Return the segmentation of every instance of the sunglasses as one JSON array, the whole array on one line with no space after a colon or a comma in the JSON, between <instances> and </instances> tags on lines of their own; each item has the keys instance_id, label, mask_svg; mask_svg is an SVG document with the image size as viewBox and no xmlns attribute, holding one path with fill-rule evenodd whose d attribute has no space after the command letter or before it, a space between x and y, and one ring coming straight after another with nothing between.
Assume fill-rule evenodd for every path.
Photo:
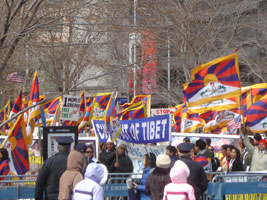
<instances>
[{"instance_id":1,"label":"sunglasses","mask_svg":"<svg viewBox=\"0 0 267 200\"><path fill-rule=\"evenodd\" d=\"M86 153L93 153L93 151L86 151Z\"/></svg>"}]
</instances>

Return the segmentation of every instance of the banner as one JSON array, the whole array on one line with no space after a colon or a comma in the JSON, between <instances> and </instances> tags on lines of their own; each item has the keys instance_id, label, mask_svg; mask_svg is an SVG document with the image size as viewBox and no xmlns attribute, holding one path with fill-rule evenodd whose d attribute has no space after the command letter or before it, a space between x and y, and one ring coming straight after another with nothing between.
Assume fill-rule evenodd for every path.
<instances>
[{"instance_id":1,"label":"banner","mask_svg":"<svg viewBox=\"0 0 267 200\"><path fill-rule=\"evenodd\" d=\"M171 129L170 115L161 115L154 117L146 118L130 120L121 120L120 122L122 129L121 133L119 134L118 138L127 142L139 144L155 143L160 142L164 142L169 141ZM104 121L100 120L92 120L92 122L95 132L99 137L100 142L106 142L106 141L108 137L107 131L105 130L105 126Z\"/></svg>"},{"instance_id":2,"label":"banner","mask_svg":"<svg viewBox=\"0 0 267 200\"><path fill-rule=\"evenodd\" d=\"M133 174L134 173L142 173L143 171L144 166L143 162L144 158L144 155L150 153L154 153L156 157L157 156L160 154L165 154L165 151L167 146L163 145L158 146L156 145L151 145L153 146L141 144L133 144L122 141L118 141L121 143L125 145L127 149L127 152L129 157L132 161L134 168Z\"/></svg>"},{"instance_id":3,"label":"banner","mask_svg":"<svg viewBox=\"0 0 267 200\"><path fill-rule=\"evenodd\" d=\"M151 109L151 116L156 116L160 115L169 114L173 115L173 113L178 109L174 108L154 108L156 109Z\"/></svg>"}]
</instances>

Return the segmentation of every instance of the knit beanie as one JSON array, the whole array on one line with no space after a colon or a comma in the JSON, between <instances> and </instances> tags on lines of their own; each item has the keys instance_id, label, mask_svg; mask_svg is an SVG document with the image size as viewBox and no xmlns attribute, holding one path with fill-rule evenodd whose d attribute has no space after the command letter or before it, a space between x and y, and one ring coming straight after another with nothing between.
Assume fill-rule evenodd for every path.
<instances>
[{"instance_id":1,"label":"knit beanie","mask_svg":"<svg viewBox=\"0 0 267 200\"><path fill-rule=\"evenodd\" d=\"M164 154L161 154L157 156L156 161L156 165L157 167L166 169L170 167L171 161L171 160L169 156Z\"/></svg>"},{"instance_id":2,"label":"knit beanie","mask_svg":"<svg viewBox=\"0 0 267 200\"><path fill-rule=\"evenodd\" d=\"M267 141L264 139L263 139L258 142L259 144L262 143L266 146L264 147L267 147Z\"/></svg>"}]
</instances>

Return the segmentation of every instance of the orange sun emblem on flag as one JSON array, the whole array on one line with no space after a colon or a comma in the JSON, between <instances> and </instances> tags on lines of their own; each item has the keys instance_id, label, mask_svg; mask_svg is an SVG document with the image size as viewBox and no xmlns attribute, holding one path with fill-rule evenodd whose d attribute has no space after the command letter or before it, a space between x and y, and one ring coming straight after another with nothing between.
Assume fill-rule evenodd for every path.
<instances>
[{"instance_id":1,"label":"orange sun emblem on flag","mask_svg":"<svg viewBox=\"0 0 267 200\"><path fill-rule=\"evenodd\" d=\"M11 144L11 150L14 150L17 144L17 141L15 137L11 137L9 140Z\"/></svg>"}]
</instances>

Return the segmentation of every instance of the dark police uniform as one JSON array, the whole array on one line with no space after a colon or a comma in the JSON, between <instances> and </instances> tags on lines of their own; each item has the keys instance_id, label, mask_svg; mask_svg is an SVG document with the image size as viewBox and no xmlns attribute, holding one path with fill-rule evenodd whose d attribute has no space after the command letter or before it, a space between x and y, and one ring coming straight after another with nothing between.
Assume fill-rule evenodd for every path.
<instances>
[{"instance_id":1,"label":"dark police uniform","mask_svg":"<svg viewBox=\"0 0 267 200\"><path fill-rule=\"evenodd\" d=\"M189 156L181 156L180 159L181 160L187 165L190 171L190 174L188 178L187 179L187 183L191 185L194 188L195 192L195 196L197 200L201 199L202 194L204 193L208 186L208 180L207 180L205 172L202 166L198 163L192 160L191 160ZM190 143L182 143L178 145L178 150L182 153L189 153L192 148L193 150L194 145Z\"/></svg>"},{"instance_id":2,"label":"dark police uniform","mask_svg":"<svg viewBox=\"0 0 267 200\"><path fill-rule=\"evenodd\" d=\"M67 162L68 152L60 152L55 155L47 159L41 168L36 181L35 194L35 199L38 200L42 200L43 198L43 193L45 190L45 199L51 200L58 199L59 187L59 181L61 176L64 172L66 170ZM65 137L61 137L57 138L57 140L58 144L63 145L70 145L73 141L72 137L64 136Z\"/></svg>"}]
</instances>

